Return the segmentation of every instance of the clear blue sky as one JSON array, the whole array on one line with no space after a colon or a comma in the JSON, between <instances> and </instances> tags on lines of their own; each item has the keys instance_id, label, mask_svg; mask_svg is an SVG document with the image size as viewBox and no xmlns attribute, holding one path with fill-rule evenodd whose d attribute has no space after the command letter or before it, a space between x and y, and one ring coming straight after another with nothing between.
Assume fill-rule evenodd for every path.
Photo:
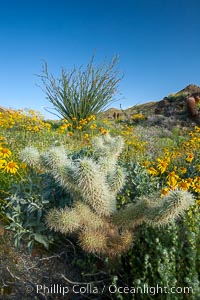
<instances>
[{"instance_id":1,"label":"clear blue sky","mask_svg":"<svg viewBox=\"0 0 200 300\"><path fill-rule=\"evenodd\" d=\"M115 54L119 55L118 71L125 76L119 86L121 93L121 100L112 106L119 107L120 102L124 108L132 105L161 99L168 94L176 92L191 83L200 85L200 0L87 0L48 0L30 0L22 1L0 0L0 106L16 108L32 108L44 112L43 107L49 106L44 93L35 85L41 81L33 74L41 74L42 60L47 61L51 73L58 76L62 66L69 70L74 66L87 65L96 48L96 63L102 63L105 57L111 58Z\"/></svg>"}]
</instances>

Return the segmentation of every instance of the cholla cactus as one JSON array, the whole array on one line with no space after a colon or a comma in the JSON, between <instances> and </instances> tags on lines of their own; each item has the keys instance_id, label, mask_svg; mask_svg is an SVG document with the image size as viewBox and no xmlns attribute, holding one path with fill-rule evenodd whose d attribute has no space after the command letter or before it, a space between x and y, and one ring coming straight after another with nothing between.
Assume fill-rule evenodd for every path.
<instances>
[{"instance_id":1,"label":"cholla cactus","mask_svg":"<svg viewBox=\"0 0 200 300\"><path fill-rule=\"evenodd\" d=\"M39 152L36 148L29 146L31 147L26 147L25 149L21 151L21 156L20 154L21 160L22 160L27 164L30 166L39 166L40 162L40 156Z\"/></svg>"},{"instance_id":2,"label":"cholla cactus","mask_svg":"<svg viewBox=\"0 0 200 300\"><path fill-rule=\"evenodd\" d=\"M60 209L55 208L50 211L47 216L47 224L49 228L64 234L71 234L76 233L81 246L86 252L106 254L112 256L119 254L126 251L131 247L133 239L133 231L138 226L143 223L153 226L163 226L176 218L184 212L194 201L193 197L189 192L176 190L171 192L169 195L162 198L156 195L152 195L139 198L136 203L130 205L117 211L116 196L125 184L125 171L118 165L118 158L124 147L124 142L122 137L111 138L109 134L104 136L97 137L93 140L94 152L94 158L83 157L82 159L72 160L65 150L64 146L52 147L48 152L40 154L36 149L30 148L23 149L22 158L28 164L41 167L52 175L73 197L73 206Z\"/></svg>"}]
</instances>

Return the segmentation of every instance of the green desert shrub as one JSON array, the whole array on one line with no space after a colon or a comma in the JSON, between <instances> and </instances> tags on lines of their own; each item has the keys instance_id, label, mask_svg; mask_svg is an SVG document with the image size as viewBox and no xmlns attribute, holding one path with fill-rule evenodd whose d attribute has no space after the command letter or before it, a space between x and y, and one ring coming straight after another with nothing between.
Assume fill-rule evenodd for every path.
<instances>
[{"instance_id":1,"label":"green desert shrub","mask_svg":"<svg viewBox=\"0 0 200 300\"><path fill-rule=\"evenodd\" d=\"M167 227L154 229L148 226L142 225L138 230L135 237L133 248L129 251L127 255L122 257L121 262L120 272L123 276L118 275L118 286L125 284L129 286L133 286L136 288L153 287L160 286L163 292L165 286L168 293L161 293L161 289L155 292L155 296L149 293L140 293L133 295L131 299L147 299L149 297L166 300L171 299L179 300L188 299L198 299L200 292L200 246L200 216L198 212L198 208L195 204L178 222L171 222ZM178 288L179 293L171 293L170 290L173 287ZM189 288L186 293L183 292L184 286ZM130 299L124 294L122 299Z\"/></svg>"},{"instance_id":2,"label":"green desert shrub","mask_svg":"<svg viewBox=\"0 0 200 300\"><path fill-rule=\"evenodd\" d=\"M20 243L22 239L27 243L30 253L35 242L42 244L47 249L49 248L49 244L54 241L55 235L46 227L46 216L49 210L55 207L63 207L71 203L70 195L57 183L53 179L49 174L36 174L33 170L29 169L30 173L28 177L20 182L13 184L13 185L9 192L10 195L4 200L2 208L3 214L7 222L6 229L13 231L16 250L20 248Z\"/></svg>"},{"instance_id":3,"label":"green desert shrub","mask_svg":"<svg viewBox=\"0 0 200 300\"><path fill-rule=\"evenodd\" d=\"M186 91L185 93L181 92L182 93L171 94L166 97L168 101L173 102L185 99L188 95L188 94Z\"/></svg>"}]
</instances>

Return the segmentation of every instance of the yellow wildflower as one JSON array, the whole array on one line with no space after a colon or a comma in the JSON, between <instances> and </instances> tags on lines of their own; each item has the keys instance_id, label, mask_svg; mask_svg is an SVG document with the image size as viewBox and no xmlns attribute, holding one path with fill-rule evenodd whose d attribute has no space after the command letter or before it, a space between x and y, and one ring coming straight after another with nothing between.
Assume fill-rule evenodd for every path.
<instances>
[{"instance_id":1,"label":"yellow wildflower","mask_svg":"<svg viewBox=\"0 0 200 300\"><path fill-rule=\"evenodd\" d=\"M0 169L3 169L5 167L6 161L7 160L4 160L0 159Z\"/></svg>"},{"instance_id":2,"label":"yellow wildflower","mask_svg":"<svg viewBox=\"0 0 200 300\"><path fill-rule=\"evenodd\" d=\"M181 156L181 153L177 151L173 151L171 154L171 158L175 159L176 158Z\"/></svg>"},{"instance_id":3,"label":"yellow wildflower","mask_svg":"<svg viewBox=\"0 0 200 300\"><path fill-rule=\"evenodd\" d=\"M165 189L164 187L161 191L161 196L164 196L168 194L170 189L166 187Z\"/></svg>"},{"instance_id":4,"label":"yellow wildflower","mask_svg":"<svg viewBox=\"0 0 200 300\"><path fill-rule=\"evenodd\" d=\"M150 163L149 161L144 161L143 164L144 167L148 167Z\"/></svg>"},{"instance_id":5,"label":"yellow wildflower","mask_svg":"<svg viewBox=\"0 0 200 300\"><path fill-rule=\"evenodd\" d=\"M200 182L198 183L199 182L195 183L195 184L193 188L194 191L198 193L200 193Z\"/></svg>"},{"instance_id":6,"label":"yellow wildflower","mask_svg":"<svg viewBox=\"0 0 200 300\"><path fill-rule=\"evenodd\" d=\"M157 167L160 171L162 175L166 170L168 165L168 162L165 161L158 158L158 160L157 158L158 163Z\"/></svg>"},{"instance_id":7,"label":"yellow wildflower","mask_svg":"<svg viewBox=\"0 0 200 300\"><path fill-rule=\"evenodd\" d=\"M168 157L169 153L169 148L165 147L163 150L166 156L167 155Z\"/></svg>"},{"instance_id":8,"label":"yellow wildflower","mask_svg":"<svg viewBox=\"0 0 200 300\"><path fill-rule=\"evenodd\" d=\"M82 126L87 124L87 120L85 119L79 119L81 120L77 123L80 125L82 125Z\"/></svg>"},{"instance_id":9,"label":"yellow wildflower","mask_svg":"<svg viewBox=\"0 0 200 300\"><path fill-rule=\"evenodd\" d=\"M101 127L97 129L101 132L100 133L104 135L108 133L110 131L108 130L107 130L102 127Z\"/></svg>"},{"instance_id":10,"label":"yellow wildflower","mask_svg":"<svg viewBox=\"0 0 200 300\"><path fill-rule=\"evenodd\" d=\"M33 129L34 132L38 132L39 130L39 126L34 126Z\"/></svg>"},{"instance_id":11,"label":"yellow wildflower","mask_svg":"<svg viewBox=\"0 0 200 300\"><path fill-rule=\"evenodd\" d=\"M105 135L109 133L109 130L106 130L106 129L102 132L100 132L104 135Z\"/></svg>"},{"instance_id":12,"label":"yellow wildflower","mask_svg":"<svg viewBox=\"0 0 200 300\"><path fill-rule=\"evenodd\" d=\"M70 131L68 134L71 138L74 134L74 133Z\"/></svg>"},{"instance_id":13,"label":"yellow wildflower","mask_svg":"<svg viewBox=\"0 0 200 300\"><path fill-rule=\"evenodd\" d=\"M195 176L193 179L192 186L193 190L198 193L200 193L200 176Z\"/></svg>"},{"instance_id":14,"label":"yellow wildflower","mask_svg":"<svg viewBox=\"0 0 200 300\"><path fill-rule=\"evenodd\" d=\"M183 179L178 183L178 185L180 188L180 189L184 190L188 190L190 186L190 183L187 181Z\"/></svg>"},{"instance_id":15,"label":"yellow wildflower","mask_svg":"<svg viewBox=\"0 0 200 300\"><path fill-rule=\"evenodd\" d=\"M187 171L188 170L184 167L180 167L179 170L181 174L185 174Z\"/></svg>"},{"instance_id":16,"label":"yellow wildflower","mask_svg":"<svg viewBox=\"0 0 200 300\"><path fill-rule=\"evenodd\" d=\"M194 179L190 178L187 178L186 180L189 185L192 186L194 185Z\"/></svg>"},{"instance_id":17,"label":"yellow wildflower","mask_svg":"<svg viewBox=\"0 0 200 300\"><path fill-rule=\"evenodd\" d=\"M88 121L95 120L96 120L96 116L94 115L92 115L87 118Z\"/></svg>"},{"instance_id":18,"label":"yellow wildflower","mask_svg":"<svg viewBox=\"0 0 200 300\"><path fill-rule=\"evenodd\" d=\"M158 175L158 172L155 168L151 167L148 169L148 173L154 176Z\"/></svg>"},{"instance_id":19,"label":"yellow wildflower","mask_svg":"<svg viewBox=\"0 0 200 300\"><path fill-rule=\"evenodd\" d=\"M194 157L193 153L188 153L186 158L186 162L191 163L194 158Z\"/></svg>"},{"instance_id":20,"label":"yellow wildflower","mask_svg":"<svg viewBox=\"0 0 200 300\"><path fill-rule=\"evenodd\" d=\"M200 133L200 127L196 126L195 127L195 131L196 133Z\"/></svg>"},{"instance_id":21,"label":"yellow wildflower","mask_svg":"<svg viewBox=\"0 0 200 300\"><path fill-rule=\"evenodd\" d=\"M87 134L84 134L84 139L87 141L89 141L89 134L85 133Z\"/></svg>"},{"instance_id":22,"label":"yellow wildflower","mask_svg":"<svg viewBox=\"0 0 200 300\"><path fill-rule=\"evenodd\" d=\"M167 184L172 187L174 188L177 187L177 181L179 177L180 176L176 175L174 171L173 171L169 173L167 177Z\"/></svg>"},{"instance_id":23,"label":"yellow wildflower","mask_svg":"<svg viewBox=\"0 0 200 300\"><path fill-rule=\"evenodd\" d=\"M10 171L11 174L15 174L17 171L19 167L17 164L18 163L13 162L13 160L9 162L5 165L4 169L8 174Z\"/></svg>"},{"instance_id":24,"label":"yellow wildflower","mask_svg":"<svg viewBox=\"0 0 200 300\"><path fill-rule=\"evenodd\" d=\"M0 156L4 158L8 158L11 154L11 151L7 148L0 148Z\"/></svg>"},{"instance_id":25,"label":"yellow wildflower","mask_svg":"<svg viewBox=\"0 0 200 300\"><path fill-rule=\"evenodd\" d=\"M96 124L92 124L90 127L90 129L93 129L91 130L96 129L97 125Z\"/></svg>"},{"instance_id":26,"label":"yellow wildflower","mask_svg":"<svg viewBox=\"0 0 200 300\"><path fill-rule=\"evenodd\" d=\"M68 128L69 124L62 124L60 127L61 130L66 130L64 129Z\"/></svg>"}]
</instances>

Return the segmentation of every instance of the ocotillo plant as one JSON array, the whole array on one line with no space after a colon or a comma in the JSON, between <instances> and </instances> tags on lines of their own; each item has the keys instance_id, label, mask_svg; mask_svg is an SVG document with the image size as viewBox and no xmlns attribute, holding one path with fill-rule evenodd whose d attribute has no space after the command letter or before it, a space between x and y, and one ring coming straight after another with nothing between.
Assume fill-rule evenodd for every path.
<instances>
[{"instance_id":1,"label":"ocotillo plant","mask_svg":"<svg viewBox=\"0 0 200 300\"><path fill-rule=\"evenodd\" d=\"M194 198L189 192L176 190L171 192L169 195L162 198L156 195L151 195L148 197L141 197L137 201L121 209L117 209L116 199L117 193L121 190L125 183L125 172L119 165L118 160L124 146L124 142L122 137L117 137L113 138L108 135L94 138L93 143L94 152L92 157L85 157L73 160L67 153L64 146L56 147L52 147L48 152L39 154L38 150L31 148L25 148L22 152L23 161L32 166L37 166L50 173L71 195L73 199L73 207L55 208L50 211L47 216L47 224L50 229L66 234L77 234L79 243L86 252L104 254L112 256L116 255L128 250L132 244L133 238L133 230L136 230L136 226L145 223L154 226L161 226L169 223L185 211L194 202Z\"/></svg>"}]
</instances>

